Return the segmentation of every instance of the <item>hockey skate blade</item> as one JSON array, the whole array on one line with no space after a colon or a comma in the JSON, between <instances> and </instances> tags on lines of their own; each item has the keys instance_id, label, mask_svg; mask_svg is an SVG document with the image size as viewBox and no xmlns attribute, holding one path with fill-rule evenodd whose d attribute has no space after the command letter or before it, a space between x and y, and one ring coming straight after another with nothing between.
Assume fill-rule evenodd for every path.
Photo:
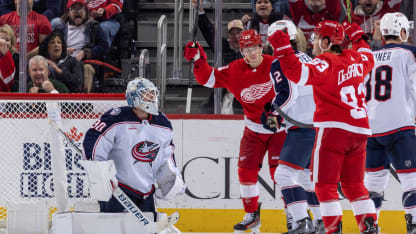
<instances>
[{"instance_id":1,"label":"hockey skate blade","mask_svg":"<svg viewBox=\"0 0 416 234\"><path fill-rule=\"evenodd\" d=\"M179 213L180 212L176 211L165 219L163 219L157 222L157 232L160 232L173 225L177 223L179 219Z\"/></svg>"},{"instance_id":2,"label":"hockey skate blade","mask_svg":"<svg viewBox=\"0 0 416 234\"><path fill-rule=\"evenodd\" d=\"M245 233L252 234L260 234L260 231L258 226L257 228L248 229L250 230L249 232L242 230L234 230L234 234L241 234Z\"/></svg>"}]
</instances>

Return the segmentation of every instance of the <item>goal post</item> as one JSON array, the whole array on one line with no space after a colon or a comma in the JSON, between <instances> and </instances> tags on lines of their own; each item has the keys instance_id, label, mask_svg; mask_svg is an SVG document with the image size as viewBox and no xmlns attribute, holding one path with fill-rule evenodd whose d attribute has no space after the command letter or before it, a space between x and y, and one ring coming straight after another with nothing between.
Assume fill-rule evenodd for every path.
<instances>
[{"instance_id":1,"label":"goal post","mask_svg":"<svg viewBox=\"0 0 416 234\"><path fill-rule=\"evenodd\" d=\"M0 184L0 226L4 227L7 223L7 204L47 203L49 220L58 207L59 211L84 209L94 202L89 197L88 187L86 174L78 162L82 157L70 144L52 130L48 122L51 118L63 129L66 134L76 145L80 146L85 132L99 116L111 108L127 105L123 94L30 94L0 93L0 156L1 160L0 167L0 176L3 180Z\"/></svg>"}]
</instances>

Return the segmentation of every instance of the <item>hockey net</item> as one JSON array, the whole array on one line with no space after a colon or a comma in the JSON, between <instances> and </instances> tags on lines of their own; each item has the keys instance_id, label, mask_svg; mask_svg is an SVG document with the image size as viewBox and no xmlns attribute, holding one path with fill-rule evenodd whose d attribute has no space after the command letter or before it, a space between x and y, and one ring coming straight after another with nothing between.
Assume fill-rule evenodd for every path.
<instances>
[{"instance_id":1,"label":"hockey net","mask_svg":"<svg viewBox=\"0 0 416 234\"><path fill-rule=\"evenodd\" d=\"M7 223L7 210L8 204L21 204L41 202L46 203L49 210L48 214L50 219L52 214L57 208L58 197L66 199L67 203L63 210L74 210L80 204L87 204L92 201L89 197L87 178L84 171L78 162L82 157L63 137L57 140L56 129L51 128L49 122L50 116L48 108L56 106L60 115L59 125L65 133L74 143L80 147L85 132L99 116L111 108L127 105L123 94L102 94L98 95L67 94L46 94L42 95L18 94L0 94L0 119L1 123L0 136L0 156L1 160L0 167L0 172L2 180L0 184L0 226L4 227ZM55 165L63 165L62 170L56 167ZM61 184L64 190L57 189ZM61 149L56 152L56 148Z\"/></svg>"}]
</instances>

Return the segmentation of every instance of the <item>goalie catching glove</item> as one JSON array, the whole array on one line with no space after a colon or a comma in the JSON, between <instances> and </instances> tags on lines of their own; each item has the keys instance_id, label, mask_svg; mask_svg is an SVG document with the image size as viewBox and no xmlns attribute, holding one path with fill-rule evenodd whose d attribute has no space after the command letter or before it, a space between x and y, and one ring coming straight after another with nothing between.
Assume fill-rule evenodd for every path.
<instances>
[{"instance_id":1,"label":"goalie catching glove","mask_svg":"<svg viewBox=\"0 0 416 234\"><path fill-rule=\"evenodd\" d=\"M281 116L276 113L275 112L271 104L272 103L266 103L264 107L263 114L262 112L261 119L261 123L262 123L264 128L269 130L275 133L281 126L282 120L283 120Z\"/></svg>"},{"instance_id":2,"label":"goalie catching glove","mask_svg":"<svg viewBox=\"0 0 416 234\"><path fill-rule=\"evenodd\" d=\"M156 189L155 196L160 199L167 200L171 199L178 195L185 193L186 186L178 170L170 161L166 161L158 170L155 175L158 188Z\"/></svg>"},{"instance_id":3,"label":"goalie catching glove","mask_svg":"<svg viewBox=\"0 0 416 234\"><path fill-rule=\"evenodd\" d=\"M274 50L274 56L278 58L278 59L292 53L294 53L294 51L290 43L290 37L287 33L286 30L276 30L268 39Z\"/></svg>"}]
</instances>

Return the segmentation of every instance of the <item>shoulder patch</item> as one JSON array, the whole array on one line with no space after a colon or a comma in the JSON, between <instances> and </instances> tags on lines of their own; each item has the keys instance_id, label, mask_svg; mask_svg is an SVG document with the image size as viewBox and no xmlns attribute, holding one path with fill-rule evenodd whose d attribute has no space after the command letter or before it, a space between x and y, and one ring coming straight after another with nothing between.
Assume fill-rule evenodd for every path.
<instances>
[{"instance_id":1,"label":"shoulder patch","mask_svg":"<svg viewBox=\"0 0 416 234\"><path fill-rule=\"evenodd\" d=\"M119 108L115 108L111 110L110 115L119 115L121 113L121 109Z\"/></svg>"}]
</instances>

